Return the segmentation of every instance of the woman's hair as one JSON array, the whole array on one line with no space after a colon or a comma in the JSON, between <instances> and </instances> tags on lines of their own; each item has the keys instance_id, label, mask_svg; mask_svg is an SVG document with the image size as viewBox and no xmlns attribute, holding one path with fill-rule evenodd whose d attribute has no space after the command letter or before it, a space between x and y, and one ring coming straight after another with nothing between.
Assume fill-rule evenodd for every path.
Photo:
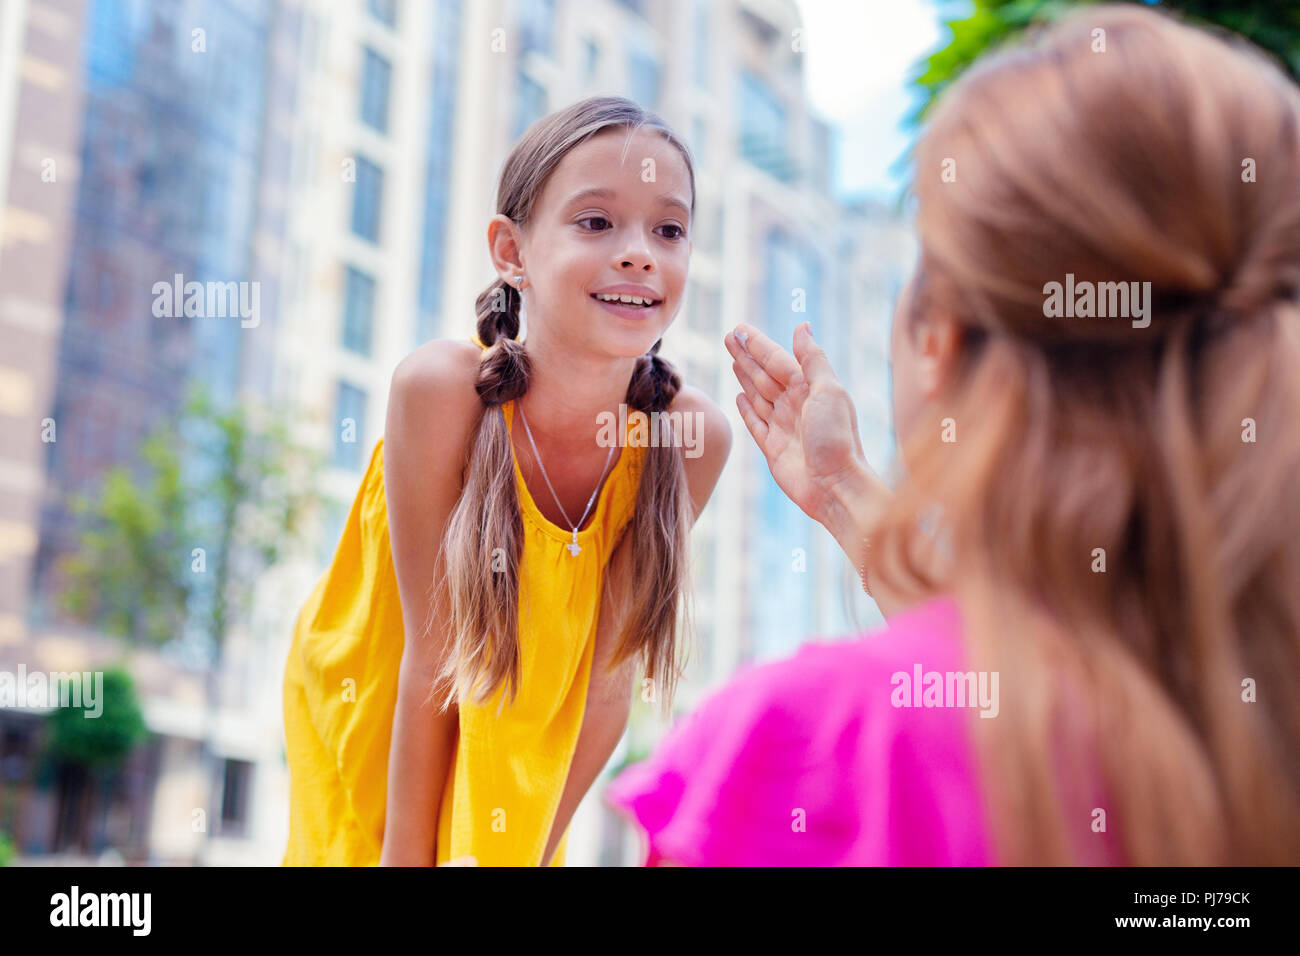
<instances>
[{"instance_id":1,"label":"woman's hair","mask_svg":"<svg viewBox=\"0 0 1300 956\"><path fill-rule=\"evenodd\" d=\"M948 591L958 598L973 666L1000 674L999 717L974 721L999 857L1007 863L1099 862L1107 839L1133 864L1300 864L1300 352L1300 92L1264 55L1139 7L1092 6L977 66L945 95L918 147L915 186L922 253L906 335L917 314L951 316L963 329L956 382L911 435L905 457L910 470L891 516L871 544L870 573L918 596ZM1119 283L1150 282L1149 318L1064 318L1045 306L1051 282L1081 284ZM944 516L938 536L917 529L936 504Z\"/></svg>"},{"instance_id":2,"label":"woman's hair","mask_svg":"<svg viewBox=\"0 0 1300 956\"><path fill-rule=\"evenodd\" d=\"M511 702L517 695L519 676L520 575L524 533L515 481L511 439L501 406L526 394L531 365L525 344L519 341L521 296L514 287L498 278L477 297L477 333L484 346L476 387L485 408L474 438L463 491L451 515L443 542L452 646L433 688L443 688L443 709L470 697L482 703L504 683ZM641 653L647 677L661 684L665 710L670 704L680 672L677 647L678 622L683 618L691 509L681 452L674 442L661 442L645 449L633 516L627 529L630 579L622 581L615 599L622 625L611 668ZM691 178L692 213L694 209L694 171L689 150L661 119L625 98L595 96L536 121L506 159L499 182L496 209L521 227L528 224L544 185L568 152L598 134L611 129L656 131L681 152ZM637 359L625 398L628 407L648 414L667 410L682 385L674 366L658 354L660 340L649 351Z\"/></svg>"}]
</instances>

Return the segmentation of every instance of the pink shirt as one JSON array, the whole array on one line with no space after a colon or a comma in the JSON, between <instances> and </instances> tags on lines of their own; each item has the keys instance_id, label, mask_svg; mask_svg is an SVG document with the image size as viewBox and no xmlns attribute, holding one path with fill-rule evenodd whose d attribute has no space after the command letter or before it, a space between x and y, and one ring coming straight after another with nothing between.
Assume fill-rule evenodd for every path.
<instances>
[{"instance_id":1,"label":"pink shirt","mask_svg":"<svg viewBox=\"0 0 1300 956\"><path fill-rule=\"evenodd\" d=\"M847 642L806 644L790 659L748 667L689 716L679 719L650 759L626 769L607 789L608 802L642 828L648 839L647 866L666 858L683 865L984 865L992 863L993 845L978 776L973 734L981 706L922 706L920 689L908 693L897 676L963 671L959 609L950 599L936 599L895 617L884 632Z\"/></svg>"}]
</instances>

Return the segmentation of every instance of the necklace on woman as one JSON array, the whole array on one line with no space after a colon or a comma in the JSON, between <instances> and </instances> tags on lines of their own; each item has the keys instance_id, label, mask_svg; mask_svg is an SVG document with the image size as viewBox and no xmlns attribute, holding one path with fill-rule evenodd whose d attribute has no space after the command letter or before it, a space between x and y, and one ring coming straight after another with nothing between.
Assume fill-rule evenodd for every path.
<instances>
[{"instance_id":1,"label":"necklace on woman","mask_svg":"<svg viewBox=\"0 0 1300 956\"><path fill-rule=\"evenodd\" d=\"M579 521L575 525L571 520L560 501L550 481L541 459L535 442L520 403L516 403L536 461L555 502L566 520L571 526L573 537L572 543L566 546L572 556L577 556L581 550L577 542L578 530L584 521L594 502L607 473L614 448L613 444L608 451L605 468Z\"/></svg>"}]
</instances>

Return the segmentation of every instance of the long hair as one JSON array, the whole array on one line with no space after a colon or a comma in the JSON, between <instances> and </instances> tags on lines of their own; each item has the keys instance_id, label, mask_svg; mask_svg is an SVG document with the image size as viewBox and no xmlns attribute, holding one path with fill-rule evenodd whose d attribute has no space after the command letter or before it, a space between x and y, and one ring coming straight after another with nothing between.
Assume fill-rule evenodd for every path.
<instances>
[{"instance_id":1,"label":"long hair","mask_svg":"<svg viewBox=\"0 0 1300 956\"><path fill-rule=\"evenodd\" d=\"M520 589L523 528L514 474L511 441L501 406L526 394L531 367L525 344L519 341L521 296L513 286L497 279L477 297L477 334L486 347L475 384L484 408L474 439L463 491L451 515L443 542L452 648L433 686L442 691L442 709L466 699L486 701L504 684L511 702L518 693ZM673 441L646 448L630 527L630 576L616 593L610 591L610 575L604 575L605 591L613 596L622 626L611 668L640 653L647 677L661 686L665 710L669 706L679 677L678 630L683 619L691 511L681 450ZM499 180L496 210L521 226L528 224L536 201L552 172L569 151L606 129L654 129L682 153L690 176L694 212L694 171L689 149L658 117L623 97L591 97L537 121L508 156ZM682 385L674 366L659 356L660 341L637 359L625 398L628 407L648 414L667 410Z\"/></svg>"},{"instance_id":2,"label":"long hair","mask_svg":"<svg viewBox=\"0 0 1300 956\"><path fill-rule=\"evenodd\" d=\"M998 855L1006 863L1098 862L1106 839L1135 864L1300 864L1300 325L1300 93L1264 55L1140 7L1090 7L976 67L946 94L917 149L916 195L922 252L911 314L950 314L964 330L957 381L912 433L904 453L909 469L894 510L869 549L870 574L918 596L946 591L959 600L971 662L1000 676L1000 716L973 722ZM1150 281L1149 318L1052 318L1045 305L1051 282L1063 283ZM938 533L920 528L937 507L943 516Z\"/></svg>"}]
</instances>

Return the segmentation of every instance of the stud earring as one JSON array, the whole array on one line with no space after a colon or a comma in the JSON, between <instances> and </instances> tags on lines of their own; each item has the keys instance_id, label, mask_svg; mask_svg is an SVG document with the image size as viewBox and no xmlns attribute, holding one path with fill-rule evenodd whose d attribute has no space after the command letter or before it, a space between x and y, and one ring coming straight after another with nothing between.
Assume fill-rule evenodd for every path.
<instances>
[{"instance_id":1,"label":"stud earring","mask_svg":"<svg viewBox=\"0 0 1300 956\"><path fill-rule=\"evenodd\" d=\"M516 285L519 290L522 291L523 275L515 275L515 281Z\"/></svg>"}]
</instances>

